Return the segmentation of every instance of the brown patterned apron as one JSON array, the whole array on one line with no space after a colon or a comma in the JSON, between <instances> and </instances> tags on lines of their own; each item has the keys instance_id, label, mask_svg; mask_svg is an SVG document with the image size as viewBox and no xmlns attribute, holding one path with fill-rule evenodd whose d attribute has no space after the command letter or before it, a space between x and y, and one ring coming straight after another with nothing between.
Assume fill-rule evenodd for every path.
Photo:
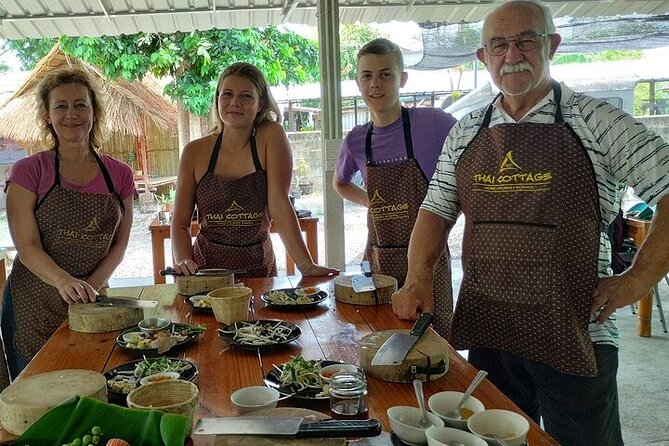
<instances>
[{"instance_id":1,"label":"brown patterned apron","mask_svg":"<svg viewBox=\"0 0 669 446\"><path fill-rule=\"evenodd\" d=\"M108 254L124 212L123 203L115 190L109 173L97 154L93 152L110 193L104 194L82 192L63 188L60 183L59 156L56 148L54 185L36 206L35 215L40 234L40 240L44 251L62 268L74 277L84 279L89 276L101 260ZM66 318L68 305L59 294L58 289L45 283L29 270L17 257L9 278L12 302L16 321L16 332L15 341L18 353L29 362Z\"/></svg>"},{"instance_id":2,"label":"brown patterned apron","mask_svg":"<svg viewBox=\"0 0 669 446\"><path fill-rule=\"evenodd\" d=\"M216 140L209 164L208 169L197 185L196 198L200 228L193 247L193 258L200 268L223 268L246 270L247 274L235 274L238 278L251 277L271 277L277 274L276 261L270 236L270 219L267 207L267 178L259 159L254 134L249 139L254 164L256 171L241 178L229 181L217 177L214 172L221 146L223 131Z\"/></svg>"},{"instance_id":3,"label":"brown patterned apron","mask_svg":"<svg viewBox=\"0 0 669 446\"><path fill-rule=\"evenodd\" d=\"M408 111L403 106L402 113L404 141L407 152L407 160L388 166L375 165L372 160L372 137L373 123L369 123L366 137L365 150L367 165L367 191L369 202L367 218L369 231L366 252L372 271L388 275L397 279L400 287L404 284L408 266L408 249L410 237L420 207L427 192L428 180L414 157L409 115ZM443 336L448 336L453 310L449 249L445 246L435 268L433 285L434 313L435 317L433 324L435 330Z\"/></svg>"},{"instance_id":4,"label":"brown patterned apron","mask_svg":"<svg viewBox=\"0 0 669 446\"><path fill-rule=\"evenodd\" d=\"M504 350L534 361L545 363L564 373L585 376L596 376L597 368L588 328L593 292L598 279L597 268L601 222L597 186L591 161L577 136L563 120L560 107L561 91L559 84L553 83L557 111L554 124L500 124L488 129L493 105L489 106L479 132L459 159L456 168L456 181L466 221L463 244L464 276L453 321L451 343L457 350L478 347Z\"/></svg>"}]
</instances>

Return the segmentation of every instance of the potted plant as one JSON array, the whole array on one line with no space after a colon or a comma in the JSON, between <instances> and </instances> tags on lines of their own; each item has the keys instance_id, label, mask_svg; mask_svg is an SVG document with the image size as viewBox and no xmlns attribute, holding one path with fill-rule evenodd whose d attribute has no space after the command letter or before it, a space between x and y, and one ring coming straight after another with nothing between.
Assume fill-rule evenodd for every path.
<instances>
[{"instance_id":1,"label":"potted plant","mask_svg":"<svg viewBox=\"0 0 669 446\"><path fill-rule=\"evenodd\" d=\"M300 159L297 163L295 170L299 190L300 190L302 195L307 195L313 192L313 182L309 180L309 173L310 169L308 163L304 159Z\"/></svg>"},{"instance_id":2,"label":"potted plant","mask_svg":"<svg viewBox=\"0 0 669 446\"><path fill-rule=\"evenodd\" d=\"M158 205L158 218L160 223L170 223L173 210L174 206L174 202L176 197L176 190L172 187L167 194L153 194L154 198Z\"/></svg>"}]
</instances>

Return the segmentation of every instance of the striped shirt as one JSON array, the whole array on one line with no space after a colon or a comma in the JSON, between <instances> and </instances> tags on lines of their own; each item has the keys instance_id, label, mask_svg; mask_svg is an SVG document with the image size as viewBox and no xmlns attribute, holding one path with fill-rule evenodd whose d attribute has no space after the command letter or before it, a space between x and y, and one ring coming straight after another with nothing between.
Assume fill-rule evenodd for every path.
<instances>
[{"instance_id":1,"label":"striped shirt","mask_svg":"<svg viewBox=\"0 0 669 446\"><path fill-rule=\"evenodd\" d=\"M656 204L669 190L669 144L625 112L601 100L577 93L561 83L563 120L571 126L585 148L593 164L597 182L603 230L600 234L600 243L598 268L600 277L611 275L611 246L606 230L619 212L622 191L625 186L632 187L640 198L650 205ZM479 130L487 107L468 114L454 126L446 140L422 207L454 223L461 209L456 183L455 168L459 158ZM557 108L552 90L518 122L541 123L554 123ZM618 335L614 314L603 324L591 323L589 327L592 342L618 346ZM493 106L490 128L499 124L516 122L498 105L499 99Z\"/></svg>"}]
</instances>

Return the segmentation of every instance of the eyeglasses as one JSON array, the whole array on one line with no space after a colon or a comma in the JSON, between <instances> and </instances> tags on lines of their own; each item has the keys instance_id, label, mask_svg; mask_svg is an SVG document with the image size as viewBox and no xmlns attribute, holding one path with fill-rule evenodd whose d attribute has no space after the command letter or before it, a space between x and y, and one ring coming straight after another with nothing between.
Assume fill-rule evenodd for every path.
<instances>
[{"instance_id":1,"label":"eyeglasses","mask_svg":"<svg viewBox=\"0 0 669 446\"><path fill-rule=\"evenodd\" d=\"M518 50L525 52L533 50L537 48L541 39L551 35L550 33L544 33L540 34L533 32L528 32L515 36L511 36L514 38L495 38L490 40L484 47L490 56L501 56L507 53L511 42L514 42Z\"/></svg>"}]
</instances>

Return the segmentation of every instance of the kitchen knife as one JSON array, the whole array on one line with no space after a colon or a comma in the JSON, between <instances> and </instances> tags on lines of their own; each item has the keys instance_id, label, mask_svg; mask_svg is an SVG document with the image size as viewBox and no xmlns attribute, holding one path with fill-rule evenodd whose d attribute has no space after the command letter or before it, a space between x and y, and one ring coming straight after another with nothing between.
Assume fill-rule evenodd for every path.
<instances>
[{"instance_id":1,"label":"kitchen knife","mask_svg":"<svg viewBox=\"0 0 669 446\"><path fill-rule=\"evenodd\" d=\"M353 276L351 280L352 280L352 286L355 292L360 293L364 292L375 291L376 289L373 276L370 265L368 261L361 261L361 267L363 274Z\"/></svg>"},{"instance_id":2,"label":"kitchen knife","mask_svg":"<svg viewBox=\"0 0 669 446\"><path fill-rule=\"evenodd\" d=\"M142 300L132 297L110 297L102 295L97 295L95 303L99 306L116 307L138 308L141 309L153 308L157 306L158 301L152 300Z\"/></svg>"},{"instance_id":3,"label":"kitchen knife","mask_svg":"<svg viewBox=\"0 0 669 446\"><path fill-rule=\"evenodd\" d=\"M415 323L410 333L396 333L386 340L376 353L371 362L371 366L390 365L400 365L412 347L416 342L425 332L433 320L433 313L423 313Z\"/></svg>"},{"instance_id":4,"label":"kitchen knife","mask_svg":"<svg viewBox=\"0 0 669 446\"><path fill-rule=\"evenodd\" d=\"M208 268L199 270L193 275L198 276L224 276L232 274L244 274L248 271L244 270L232 270L224 268ZM179 273L175 270L171 268L167 268L159 272L161 276L171 275L174 276L183 276L183 274Z\"/></svg>"},{"instance_id":5,"label":"kitchen knife","mask_svg":"<svg viewBox=\"0 0 669 446\"><path fill-rule=\"evenodd\" d=\"M332 438L355 437L371 437L380 435L382 429L380 421L376 419L362 420L328 420L302 424L303 417L274 417L252 416L203 418L198 420L193 431L197 435L219 434L224 435L256 435L279 436L291 436L297 438Z\"/></svg>"}]
</instances>

